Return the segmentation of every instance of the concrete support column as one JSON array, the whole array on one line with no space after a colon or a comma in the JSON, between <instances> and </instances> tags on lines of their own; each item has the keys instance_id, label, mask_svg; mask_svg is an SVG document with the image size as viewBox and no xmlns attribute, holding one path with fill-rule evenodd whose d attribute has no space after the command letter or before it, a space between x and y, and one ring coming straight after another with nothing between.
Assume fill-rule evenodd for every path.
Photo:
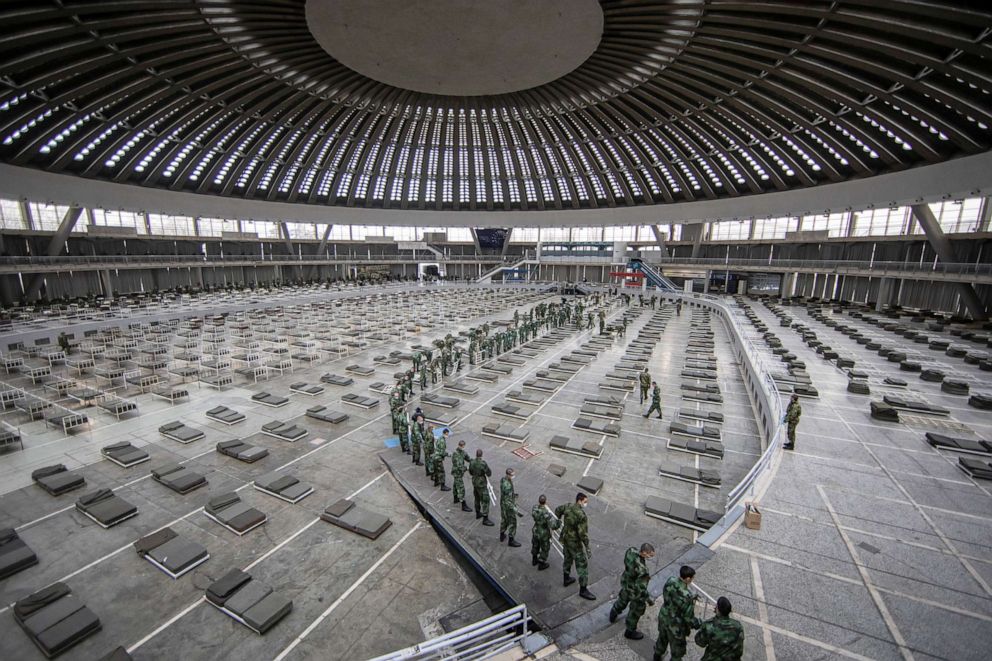
<instances>
[{"instance_id":1,"label":"concrete support column","mask_svg":"<svg viewBox=\"0 0 992 661\"><path fill-rule=\"evenodd\" d=\"M780 288L780 297L787 298L792 296L794 291L798 274L794 273L783 273Z\"/></svg>"},{"instance_id":2,"label":"concrete support column","mask_svg":"<svg viewBox=\"0 0 992 661\"><path fill-rule=\"evenodd\" d=\"M35 230L35 225L32 212L27 200L22 199L18 201L20 212L25 223L26 228L29 230Z\"/></svg>"},{"instance_id":3,"label":"concrete support column","mask_svg":"<svg viewBox=\"0 0 992 661\"><path fill-rule=\"evenodd\" d=\"M99 271L100 279L103 292L105 298L112 298L114 294L113 285L110 272L107 268Z\"/></svg>"},{"instance_id":4,"label":"concrete support column","mask_svg":"<svg viewBox=\"0 0 992 661\"><path fill-rule=\"evenodd\" d=\"M203 271L202 267L196 267L191 270L191 274L192 282L201 289L203 289Z\"/></svg>"},{"instance_id":5,"label":"concrete support column","mask_svg":"<svg viewBox=\"0 0 992 661\"><path fill-rule=\"evenodd\" d=\"M664 259L670 256L665 240L658 225L654 224L651 227L656 242L660 249L661 255Z\"/></svg>"},{"instance_id":6,"label":"concrete support column","mask_svg":"<svg viewBox=\"0 0 992 661\"><path fill-rule=\"evenodd\" d=\"M61 253L71 232L82 213L82 207L69 207L58 228L50 240L45 253L47 257L54 257ZM35 273L24 291L24 300L28 301L35 297L44 282L44 273Z\"/></svg>"},{"instance_id":7,"label":"concrete support column","mask_svg":"<svg viewBox=\"0 0 992 661\"><path fill-rule=\"evenodd\" d=\"M890 303L894 290L894 286L895 280L892 278L884 277L880 280L875 309L876 312L881 312L885 306Z\"/></svg>"},{"instance_id":8,"label":"concrete support column","mask_svg":"<svg viewBox=\"0 0 992 661\"><path fill-rule=\"evenodd\" d=\"M952 245L946 237L935 216L927 204L917 204L911 206L912 214L919 223L940 260L946 263L953 263L957 261ZM961 282L957 284L962 303L975 320L988 320L988 314L974 288L970 283Z\"/></svg>"}]
</instances>

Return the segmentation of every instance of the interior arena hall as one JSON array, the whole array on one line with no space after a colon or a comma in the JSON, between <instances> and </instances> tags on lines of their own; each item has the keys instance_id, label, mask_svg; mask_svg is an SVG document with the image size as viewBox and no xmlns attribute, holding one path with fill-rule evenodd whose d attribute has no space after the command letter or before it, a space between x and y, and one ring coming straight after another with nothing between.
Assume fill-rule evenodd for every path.
<instances>
[{"instance_id":1,"label":"interior arena hall","mask_svg":"<svg viewBox=\"0 0 992 661\"><path fill-rule=\"evenodd\" d=\"M0 660L366 661L477 660L625 661L988 660L992 638L992 4L943 0L9 0L0 4Z\"/></svg>"}]
</instances>

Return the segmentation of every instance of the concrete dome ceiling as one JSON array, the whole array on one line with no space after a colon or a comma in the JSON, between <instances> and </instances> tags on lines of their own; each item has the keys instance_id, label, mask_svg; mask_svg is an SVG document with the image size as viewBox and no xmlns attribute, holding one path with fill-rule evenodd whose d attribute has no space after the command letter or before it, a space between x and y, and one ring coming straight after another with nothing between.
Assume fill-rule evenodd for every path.
<instances>
[{"instance_id":1,"label":"concrete dome ceiling","mask_svg":"<svg viewBox=\"0 0 992 661\"><path fill-rule=\"evenodd\" d=\"M271 202L389 209L523 210L629 207L736 197L851 180L989 151L992 124L992 6L977 2L604 0L592 7L577 0L575 20L534 19L544 0L487 0L499 9L487 31L473 2L444 0L445 24L438 27L436 44L424 44L431 0L11 0L0 5L0 161L30 168L114 182ZM349 15L347 25L364 30L366 50L342 52L327 39L343 34L344 18L308 23L308 14ZM514 24L522 25L514 50L496 48ZM478 77L464 53L484 55L488 38L494 58L478 62ZM386 84L406 81L406 86L462 94L437 94ZM369 38L369 26L384 25L382 40ZM383 71L397 53L413 54ZM557 10L571 3L547 1Z\"/></svg>"}]
</instances>

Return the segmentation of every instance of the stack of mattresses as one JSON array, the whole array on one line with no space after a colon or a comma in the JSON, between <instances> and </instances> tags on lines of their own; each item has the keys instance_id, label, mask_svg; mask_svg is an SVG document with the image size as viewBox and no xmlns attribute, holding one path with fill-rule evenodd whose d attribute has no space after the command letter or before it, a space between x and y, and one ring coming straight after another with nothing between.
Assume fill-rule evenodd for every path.
<instances>
[{"instance_id":1,"label":"stack of mattresses","mask_svg":"<svg viewBox=\"0 0 992 661\"><path fill-rule=\"evenodd\" d=\"M391 524L389 518L383 515L369 511L357 505L349 499L341 499L326 508L319 518L323 520L374 540L383 533Z\"/></svg>"},{"instance_id":2,"label":"stack of mattresses","mask_svg":"<svg viewBox=\"0 0 992 661\"><path fill-rule=\"evenodd\" d=\"M572 427L582 431L616 437L619 437L621 430L619 424L601 419L597 419L581 416L573 422Z\"/></svg>"},{"instance_id":3,"label":"stack of mattresses","mask_svg":"<svg viewBox=\"0 0 992 661\"><path fill-rule=\"evenodd\" d=\"M218 406L207 411L206 416L211 419L227 425L232 425L243 421L247 418L243 414L225 406Z\"/></svg>"},{"instance_id":4,"label":"stack of mattresses","mask_svg":"<svg viewBox=\"0 0 992 661\"><path fill-rule=\"evenodd\" d=\"M239 535L243 535L266 522L267 516L260 511L242 501L236 492L228 492L212 497L204 508L205 515L229 530Z\"/></svg>"},{"instance_id":5,"label":"stack of mattresses","mask_svg":"<svg viewBox=\"0 0 992 661\"><path fill-rule=\"evenodd\" d=\"M645 504L645 514L678 525L702 532L708 530L722 517L722 513L703 509L680 503L656 496L649 496Z\"/></svg>"},{"instance_id":6,"label":"stack of mattresses","mask_svg":"<svg viewBox=\"0 0 992 661\"><path fill-rule=\"evenodd\" d=\"M348 393L342 397L342 402L354 406L361 408L368 409L375 407L379 403L379 399L364 396L353 393Z\"/></svg>"},{"instance_id":7,"label":"stack of mattresses","mask_svg":"<svg viewBox=\"0 0 992 661\"><path fill-rule=\"evenodd\" d=\"M288 442L295 442L304 438L309 434L308 430L295 424L278 421L272 421L261 426L261 432L266 435Z\"/></svg>"},{"instance_id":8,"label":"stack of mattresses","mask_svg":"<svg viewBox=\"0 0 992 661\"><path fill-rule=\"evenodd\" d=\"M102 628L99 618L76 597L68 586L60 582L49 586L16 602L13 607L13 614L16 621L42 653L48 658L52 658L64 652Z\"/></svg>"},{"instance_id":9,"label":"stack of mattresses","mask_svg":"<svg viewBox=\"0 0 992 661\"><path fill-rule=\"evenodd\" d=\"M525 442L529 436L529 431L521 428L516 428L506 424L497 424L489 423L482 426L482 434L493 437L520 443Z\"/></svg>"},{"instance_id":10,"label":"stack of mattresses","mask_svg":"<svg viewBox=\"0 0 992 661\"><path fill-rule=\"evenodd\" d=\"M258 490L291 503L297 503L313 492L313 488L295 477L275 471L254 479L254 487Z\"/></svg>"},{"instance_id":11,"label":"stack of mattresses","mask_svg":"<svg viewBox=\"0 0 992 661\"><path fill-rule=\"evenodd\" d=\"M591 441L583 441L558 435L554 435L550 441L549 445L552 450L573 454L589 458L598 458L602 455L603 448L599 445Z\"/></svg>"},{"instance_id":12,"label":"stack of mattresses","mask_svg":"<svg viewBox=\"0 0 992 661\"><path fill-rule=\"evenodd\" d=\"M665 462L659 468L659 474L662 476L698 484L709 487L716 488L720 486L721 480L719 473L715 470L685 466L669 462Z\"/></svg>"},{"instance_id":13,"label":"stack of mattresses","mask_svg":"<svg viewBox=\"0 0 992 661\"><path fill-rule=\"evenodd\" d=\"M246 463L253 463L267 456L269 452L266 448L262 448L250 445L241 440L230 440L221 442L216 445L216 451L227 456L237 459Z\"/></svg>"},{"instance_id":14,"label":"stack of mattresses","mask_svg":"<svg viewBox=\"0 0 992 661\"><path fill-rule=\"evenodd\" d=\"M180 494L188 493L207 484L205 477L177 463L171 463L150 471L154 480Z\"/></svg>"},{"instance_id":15,"label":"stack of mattresses","mask_svg":"<svg viewBox=\"0 0 992 661\"><path fill-rule=\"evenodd\" d=\"M892 422L899 422L899 415L897 410L888 404L882 401L872 401L870 404L870 413L871 417L880 420Z\"/></svg>"},{"instance_id":16,"label":"stack of mattresses","mask_svg":"<svg viewBox=\"0 0 992 661\"><path fill-rule=\"evenodd\" d=\"M311 385L304 382L299 382L290 385L289 387L292 392L309 396L316 396L323 393L326 389L318 385Z\"/></svg>"},{"instance_id":17,"label":"stack of mattresses","mask_svg":"<svg viewBox=\"0 0 992 661\"><path fill-rule=\"evenodd\" d=\"M289 400L285 397L273 395L267 392L261 392L251 396L252 401L254 401L270 407L276 408L284 406L289 403Z\"/></svg>"},{"instance_id":18,"label":"stack of mattresses","mask_svg":"<svg viewBox=\"0 0 992 661\"><path fill-rule=\"evenodd\" d=\"M165 437L183 444L187 444L203 438L205 434L201 431L188 426L179 421L173 421L159 427L159 432Z\"/></svg>"},{"instance_id":19,"label":"stack of mattresses","mask_svg":"<svg viewBox=\"0 0 992 661\"><path fill-rule=\"evenodd\" d=\"M138 514L138 508L115 494L109 489L100 489L82 496L75 502L75 509L105 528L110 528Z\"/></svg>"},{"instance_id":20,"label":"stack of mattresses","mask_svg":"<svg viewBox=\"0 0 992 661\"><path fill-rule=\"evenodd\" d=\"M102 448L101 453L105 458L118 465L127 468L144 462L150 460L150 455L145 451L137 448L128 442L119 442Z\"/></svg>"},{"instance_id":21,"label":"stack of mattresses","mask_svg":"<svg viewBox=\"0 0 992 661\"><path fill-rule=\"evenodd\" d=\"M38 559L36 555L18 535L14 529L0 529L0 579L6 578L38 563Z\"/></svg>"},{"instance_id":22,"label":"stack of mattresses","mask_svg":"<svg viewBox=\"0 0 992 661\"><path fill-rule=\"evenodd\" d=\"M333 424L338 424L348 419L348 415L344 413L333 410L323 405L307 408L306 416L314 419Z\"/></svg>"},{"instance_id":23,"label":"stack of mattresses","mask_svg":"<svg viewBox=\"0 0 992 661\"><path fill-rule=\"evenodd\" d=\"M339 386L345 386L353 384L354 380L348 377L328 373L321 376L321 382Z\"/></svg>"},{"instance_id":24,"label":"stack of mattresses","mask_svg":"<svg viewBox=\"0 0 992 661\"><path fill-rule=\"evenodd\" d=\"M133 545L138 555L172 578L177 579L209 559L209 554L204 546L183 538L170 528L167 527L156 532L139 539Z\"/></svg>"},{"instance_id":25,"label":"stack of mattresses","mask_svg":"<svg viewBox=\"0 0 992 661\"><path fill-rule=\"evenodd\" d=\"M934 448L947 450L962 453L982 455L992 455L992 442L978 439L969 439L954 437L933 432L926 432L925 437L926 441Z\"/></svg>"},{"instance_id":26,"label":"stack of mattresses","mask_svg":"<svg viewBox=\"0 0 992 661\"><path fill-rule=\"evenodd\" d=\"M36 484L54 496L58 496L85 485L85 480L82 476L70 471L62 464L58 464L37 469L32 472L32 478Z\"/></svg>"},{"instance_id":27,"label":"stack of mattresses","mask_svg":"<svg viewBox=\"0 0 992 661\"><path fill-rule=\"evenodd\" d=\"M283 618L292 610L293 604L291 600L275 593L270 588L255 580L248 574L238 569L233 569L220 579L211 584L206 590L206 601L258 634L264 634Z\"/></svg>"}]
</instances>

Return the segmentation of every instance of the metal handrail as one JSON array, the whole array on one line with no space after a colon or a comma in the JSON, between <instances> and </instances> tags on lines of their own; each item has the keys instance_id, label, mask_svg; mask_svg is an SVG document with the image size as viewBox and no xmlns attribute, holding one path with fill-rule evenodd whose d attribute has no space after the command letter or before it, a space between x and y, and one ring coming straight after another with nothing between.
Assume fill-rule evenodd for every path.
<instances>
[{"instance_id":1,"label":"metal handrail","mask_svg":"<svg viewBox=\"0 0 992 661\"><path fill-rule=\"evenodd\" d=\"M528 633L529 617L526 604L521 604L493 616L424 642L375 658L369 661L393 661L440 658L464 661L487 658L504 651L520 642Z\"/></svg>"}]
</instances>

